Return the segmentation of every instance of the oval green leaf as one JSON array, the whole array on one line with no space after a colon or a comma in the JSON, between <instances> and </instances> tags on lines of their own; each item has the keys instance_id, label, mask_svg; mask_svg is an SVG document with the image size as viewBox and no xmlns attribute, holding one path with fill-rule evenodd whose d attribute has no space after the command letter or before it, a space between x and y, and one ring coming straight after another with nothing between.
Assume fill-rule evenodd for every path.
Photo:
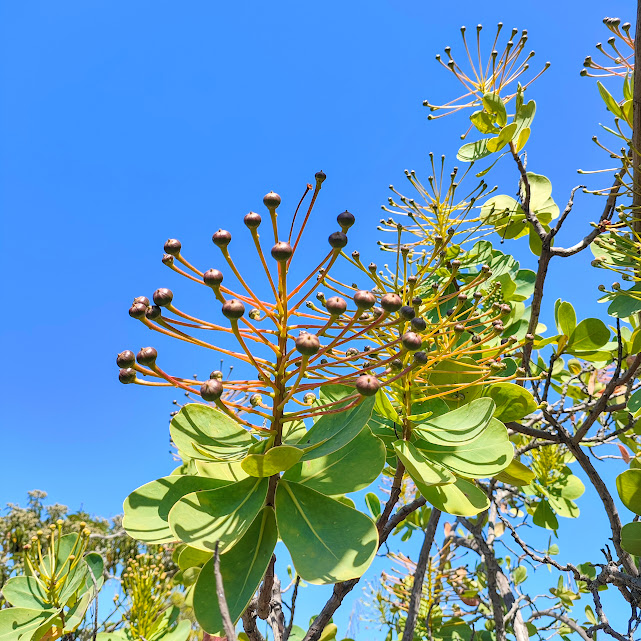
<instances>
[{"instance_id":1,"label":"oval green leaf","mask_svg":"<svg viewBox=\"0 0 641 641\"><path fill-rule=\"evenodd\" d=\"M242 468L248 475L259 478L272 476L280 472L286 471L298 463L303 454L303 450L290 445L282 445L271 448L264 454L251 454L244 458L241 464Z\"/></svg>"},{"instance_id":2,"label":"oval green leaf","mask_svg":"<svg viewBox=\"0 0 641 641\"><path fill-rule=\"evenodd\" d=\"M274 510L270 507L264 507L238 542L232 549L220 556L220 567L226 599L231 618L235 623L240 618L259 585L269 564L278 539L278 535ZM208 633L215 634L222 631L223 625L216 593L216 583L214 573L214 559L212 558L202 567L194 588L193 601L194 612L200 626Z\"/></svg>"},{"instance_id":3,"label":"oval green leaf","mask_svg":"<svg viewBox=\"0 0 641 641\"><path fill-rule=\"evenodd\" d=\"M316 491L295 483L281 480L276 491L276 515L280 536L290 552L296 571L303 580L316 584L330 584L359 577L367 570L378 549L378 533L374 522L366 515Z\"/></svg>"},{"instance_id":4,"label":"oval green leaf","mask_svg":"<svg viewBox=\"0 0 641 641\"><path fill-rule=\"evenodd\" d=\"M252 443L252 439L248 431L229 417L221 412L206 405L193 403L184 406L172 420L170 424L170 431L171 437L178 450L184 453L188 458L210 460L233 458L243 455Z\"/></svg>"},{"instance_id":5,"label":"oval green leaf","mask_svg":"<svg viewBox=\"0 0 641 641\"><path fill-rule=\"evenodd\" d=\"M175 541L176 537L169 526L168 515L174 504L184 496L198 490L216 489L229 483L218 479L211 479L195 476L178 476L174 475L158 479L142 486L130 494L125 501L123 507L124 513L123 526L129 535L133 538L146 543L161 544Z\"/></svg>"},{"instance_id":6,"label":"oval green leaf","mask_svg":"<svg viewBox=\"0 0 641 641\"><path fill-rule=\"evenodd\" d=\"M430 504L445 513L457 516L473 516L489 508L489 500L483 491L472 483L463 479L457 479L453 484L438 486L427 486L417 483L417 487L421 493Z\"/></svg>"},{"instance_id":7,"label":"oval green leaf","mask_svg":"<svg viewBox=\"0 0 641 641\"><path fill-rule=\"evenodd\" d=\"M339 495L357 491L369 486L380 474L385 464L385 447L380 439L373 436L369 428L365 426L356 438L340 449L329 455L300 463L288 471L283 478L305 486L327 495Z\"/></svg>"},{"instance_id":8,"label":"oval green leaf","mask_svg":"<svg viewBox=\"0 0 641 641\"><path fill-rule=\"evenodd\" d=\"M169 523L175 537L191 546L202 550L211 551L215 549L216 542L220 542L221 554L231 548L245 533L264 504L269 482L267 478L259 479L251 477L242 481L215 489L192 492L179 500L169 512Z\"/></svg>"},{"instance_id":9,"label":"oval green leaf","mask_svg":"<svg viewBox=\"0 0 641 641\"><path fill-rule=\"evenodd\" d=\"M617 490L620 498L623 503L629 510L638 515L641 515L641 469L630 469L617 476L616 481Z\"/></svg>"}]
</instances>

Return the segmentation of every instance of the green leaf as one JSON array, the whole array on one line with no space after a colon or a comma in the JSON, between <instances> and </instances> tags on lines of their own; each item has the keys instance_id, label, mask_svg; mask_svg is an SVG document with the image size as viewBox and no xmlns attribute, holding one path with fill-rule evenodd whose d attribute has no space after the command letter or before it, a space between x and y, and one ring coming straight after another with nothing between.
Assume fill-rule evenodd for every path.
<instances>
[{"instance_id":1,"label":"green leaf","mask_svg":"<svg viewBox=\"0 0 641 641\"><path fill-rule=\"evenodd\" d=\"M616 478L617 491L622 502L628 509L636 514L641 515L641 469L630 469L625 471Z\"/></svg>"},{"instance_id":2,"label":"green leaf","mask_svg":"<svg viewBox=\"0 0 641 641\"><path fill-rule=\"evenodd\" d=\"M381 440L373 436L369 428L365 426L355 438L340 449L326 456L303 462L289 469L283 478L313 489L327 495L338 495L358 491L370 485L379 475L383 469L385 462L385 448Z\"/></svg>"},{"instance_id":3,"label":"green leaf","mask_svg":"<svg viewBox=\"0 0 641 641\"><path fill-rule=\"evenodd\" d=\"M610 331L601 319L589 318L581 321L577 326L570 336L567 349L568 353L574 353L584 351L592 351L597 350L606 344L610 338Z\"/></svg>"},{"instance_id":4,"label":"green leaf","mask_svg":"<svg viewBox=\"0 0 641 641\"><path fill-rule=\"evenodd\" d=\"M576 328L576 314L574 309L569 302L561 301L559 298L555 306L555 322L559 333L563 334L570 337Z\"/></svg>"},{"instance_id":5,"label":"green leaf","mask_svg":"<svg viewBox=\"0 0 641 641\"><path fill-rule=\"evenodd\" d=\"M256 517L237 544L230 551L220 555L220 567L226 599L232 620L236 623L245 610L264 576L278 539L278 533L274 511L272 507L264 507ZM202 567L194 588L193 601L194 612L200 626L208 633L215 634L224 629L216 595L216 584L214 572L214 559L212 558Z\"/></svg>"},{"instance_id":6,"label":"green leaf","mask_svg":"<svg viewBox=\"0 0 641 641\"><path fill-rule=\"evenodd\" d=\"M374 493L367 493L365 497L365 502L371 514L374 519L378 519L382 511L381 504L379 497Z\"/></svg>"},{"instance_id":7,"label":"green leaf","mask_svg":"<svg viewBox=\"0 0 641 641\"><path fill-rule=\"evenodd\" d=\"M249 454L242 462L242 469L251 476L260 478L272 476L280 472L288 470L295 465L301 458L304 452L297 447L289 445L280 445L270 449L264 454Z\"/></svg>"},{"instance_id":8,"label":"green leaf","mask_svg":"<svg viewBox=\"0 0 641 641\"><path fill-rule=\"evenodd\" d=\"M484 393L495 402L496 406L494 417L504 422L517 421L525 417L535 411L538 406L532 394L527 390L522 387L512 383L505 382L491 384Z\"/></svg>"},{"instance_id":9,"label":"green leaf","mask_svg":"<svg viewBox=\"0 0 641 641\"><path fill-rule=\"evenodd\" d=\"M170 424L170 431L171 437L178 450L190 458L208 460L217 459L238 458L243 455L252 443L252 439L248 431L229 417L221 412L206 405L193 403L184 406L172 420Z\"/></svg>"},{"instance_id":10,"label":"green leaf","mask_svg":"<svg viewBox=\"0 0 641 641\"><path fill-rule=\"evenodd\" d=\"M457 159L464 162L474 162L485 157L486 157L492 153L488 148L488 139L483 139L478 141L467 143L460 147L457 153Z\"/></svg>"},{"instance_id":11,"label":"green leaf","mask_svg":"<svg viewBox=\"0 0 641 641\"><path fill-rule=\"evenodd\" d=\"M343 412L323 415L312 427L304 438L299 442L299 446L305 449L305 453L302 458L303 461L310 460L326 456L338 450L355 438L362 430L370 419L375 401L375 397L369 397L360 402L356 407Z\"/></svg>"},{"instance_id":12,"label":"green leaf","mask_svg":"<svg viewBox=\"0 0 641 641\"><path fill-rule=\"evenodd\" d=\"M489 478L508 467L513 458L513 447L509 439L507 431L502 422L492 418L487 428L478 438L456 445L446 446L433 444L421 439L417 440L416 445L427 458L440 464L460 475L470 478Z\"/></svg>"},{"instance_id":13,"label":"green leaf","mask_svg":"<svg viewBox=\"0 0 641 641\"><path fill-rule=\"evenodd\" d=\"M530 484L535 479L536 475L527 467L519 461L515 459L513 459L507 468L496 475L496 479L501 482L517 486L522 486Z\"/></svg>"},{"instance_id":14,"label":"green leaf","mask_svg":"<svg viewBox=\"0 0 641 641\"><path fill-rule=\"evenodd\" d=\"M189 493L200 490L213 489L227 485L227 481L204 478L196 476L176 476L172 475L147 483L130 494L125 501L123 506L124 512L123 527L132 538L148 543L161 544L176 541L175 537L169 526L168 519L169 512L176 502Z\"/></svg>"},{"instance_id":15,"label":"green leaf","mask_svg":"<svg viewBox=\"0 0 641 641\"><path fill-rule=\"evenodd\" d=\"M507 122L507 115L505 106L502 99L498 93L486 93L482 99L483 106L488 113L494 115L495 118L499 126L504 127Z\"/></svg>"},{"instance_id":16,"label":"green leaf","mask_svg":"<svg viewBox=\"0 0 641 641\"><path fill-rule=\"evenodd\" d=\"M62 624L57 611L47 610L38 610L19 607L7 608L0 610L0 641L28 641L40 639L48 631L54 626L60 626Z\"/></svg>"},{"instance_id":17,"label":"green leaf","mask_svg":"<svg viewBox=\"0 0 641 641\"><path fill-rule=\"evenodd\" d=\"M585 491L585 487L582 481L576 475L570 474L555 483L555 491L558 486L560 496L565 499L570 500L574 500L580 498Z\"/></svg>"},{"instance_id":18,"label":"green leaf","mask_svg":"<svg viewBox=\"0 0 641 641\"><path fill-rule=\"evenodd\" d=\"M476 129L483 134L497 133L497 128L489 114L480 110L475 112L470 116L470 120Z\"/></svg>"},{"instance_id":19,"label":"green leaf","mask_svg":"<svg viewBox=\"0 0 641 641\"><path fill-rule=\"evenodd\" d=\"M641 556L641 522L632 522L623 526L621 533L621 545L627 552L636 556Z\"/></svg>"},{"instance_id":20,"label":"green leaf","mask_svg":"<svg viewBox=\"0 0 641 641\"><path fill-rule=\"evenodd\" d=\"M526 144L529 139L531 132L530 128L526 127L518 132L515 136L516 140L515 147L516 152L518 153L524 148Z\"/></svg>"},{"instance_id":21,"label":"green leaf","mask_svg":"<svg viewBox=\"0 0 641 641\"><path fill-rule=\"evenodd\" d=\"M212 552L202 550L188 546L185 546L180 553L178 557L178 566L182 571L193 567L197 567L201 566L209 560L212 556Z\"/></svg>"},{"instance_id":22,"label":"green leaf","mask_svg":"<svg viewBox=\"0 0 641 641\"><path fill-rule=\"evenodd\" d=\"M404 440L398 440L393 445L397 455L406 468L407 471L416 484L420 483L424 485L441 485L455 482L455 476L445 468L429 460L409 442Z\"/></svg>"},{"instance_id":23,"label":"green leaf","mask_svg":"<svg viewBox=\"0 0 641 641\"><path fill-rule=\"evenodd\" d=\"M538 213L541 210L545 210L550 206L550 202L552 190L552 185L550 181L547 177L531 172L527 172L528 183L530 187L530 209ZM521 184L522 199L525 197L523 184ZM549 219L544 222L549 222Z\"/></svg>"},{"instance_id":24,"label":"green leaf","mask_svg":"<svg viewBox=\"0 0 641 641\"><path fill-rule=\"evenodd\" d=\"M455 360L451 359L443 360L427 372L429 384L433 391L440 394L447 393L444 399L450 406L460 407L479 397L482 392L482 385L478 384L478 365L471 357L461 357Z\"/></svg>"},{"instance_id":25,"label":"green leaf","mask_svg":"<svg viewBox=\"0 0 641 641\"><path fill-rule=\"evenodd\" d=\"M512 575L513 579L515 585L519 585L525 581L527 577L527 569L525 566L519 565L512 571Z\"/></svg>"},{"instance_id":26,"label":"green leaf","mask_svg":"<svg viewBox=\"0 0 641 641\"><path fill-rule=\"evenodd\" d=\"M499 151L507 144L511 141L516 131L517 127L516 123L512 123L503 127L503 128L498 136L494 138L490 138L487 142L487 149L493 153Z\"/></svg>"},{"instance_id":27,"label":"green leaf","mask_svg":"<svg viewBox=\"0 0 641 641\"><path fill-rule=\"evenodd\" d=\"M617 102L600 81L598 81L597 84L600 94L608 110L612 112L616 117L622 118L623 114L620 107Z\"/></svg>"},{"instance_id":28,"label":"green leaf","mask_svg":"<svg viewBox=\"0 0 641 641\"><path fill-rule=\"evenodd\" d=\"M176 537L191 546L202 550L211 551L215 549L216 542L220 541L221 554L231 548L247 530L264 504L269 482L268 478L258 479L251 477L242 481L211 490L196 491L186 495L177 502L169 513L169 524Z\"/></svg>"},{"instance_id":29,"label":"green leaf","mask_svg":"<svg viewBox=\"0 0 641 641\"><path fill-rule=\"evenodd\" d=\"M276 515L280 537L288 548L298 575L307 582L318 584L329 584L360 577L368 568L376 553L378 546L378 534L375 524L368 516L314 490L292 482L280 481L276 494Z\"/></svg>"},{"instance_id":30,"label":"green leaf","mask_svg":"<svg viewBox=\"0 0 641 641\"><path fill-rule=\"evenodd\" d=\"M431 443L441 445L453 445L475 440L488 426L495 410L495 402L489 398L479 398L457 409L424 422L416 426L424 438Z\"/></svg>"},{"instance_id":31,"label":"green leaf","mask_svg":"<svg viewBox=\"0 0 641 641\"><path fill-rule=\"evenodd\" d=\"M641 282L628 290L622 291L618 291L608 308L608 314L613 317L622 319L627 318L640 311L641 311Z\"/></svg>"},{"instance_id":32,"label":"green leaf","mask_svg":"<svg viewBox=\"0 0 641 641\"><path fill-rule=\"evenodd\" d=\"M241 461L225 462L218 462L199 460L195 460L195 465L198 475L210 478L217 479L231 483L245 479L249 476L242 468Z\"/></svg>"},{"instance_id":33,"label":"green leaf","mask_svg":"<svg viewBox=\"0 0 641 641\"><path fill-rule=\"evenodd\" d=\"M457 516L473 516L489 508L489 501L485 493L471 482L459 478L453 484L437 486L427 486L417 484L417 488L429 503L438 509L446 513Z\"/></svg>"},{"instance_id":34,"label":"green leaf","mask_svg":"<svg viewBox=\"0 0 641 641\"><path fill-rule=\"evenodd\" d=\"M518 132L520 132L527 128L531 128L532 123L536 112L536 104L534 100L532 100L527 103L519 105L517 107L514 121L517 123L518 128Z\"/></svg>"},{"instance_id":35,"label":"green leaf","mask_svg":"<svg viewBox=\"0 0 641 641\"><path fill-rule=\"evenodd\" d=\"M184 619L179 621L175 628L165 633L153 641L187 641L191 633L191 621Z\"/></svg>"},{"instance_id":36,"label":"green leaf","mask_svg":"<svg viewBox=\"0 0 641 641\"><path fill-rule=\"evenodd\" d=\"M558 520L555 514L547 500L541 500L534 511L533 516L533 522L537 526L556 531L558 528Z\"/></svg>"},{"instance_id":37,"label":"green leaf","mask_svg":"<svg viewBox=\"0 0 641 641\"><path fill-rule=\"evenodd\" d=\"M564 498L555 497L551 495L548 499L550 505L556 514L565 518L577 518L581 512L575 502Z\"/></svg>"},{"instance_id":38,"label":"green leaf","mask_svg":"<svg viewBox=\"0 0 641 641\"><path fill-rule=\"evenodd\" d=\"M401 423L400 419L384 390L380 389L376 394L375 399L374 411L384 417L396 423Z\"/></svg>"},{"instance_id":39,"label":"green leaf","mask_svg":"<svg viewBox=\"0 0 641 641\"><path fill-rule=\"evenodd\" d=\"M33 609L45 609L55 607L49 601L49 595L45 585L44 585L34 576L19 576L8 579L2 588L2 594L8 603L15 607L19 607Z\"/></svg>"}]
</instances>

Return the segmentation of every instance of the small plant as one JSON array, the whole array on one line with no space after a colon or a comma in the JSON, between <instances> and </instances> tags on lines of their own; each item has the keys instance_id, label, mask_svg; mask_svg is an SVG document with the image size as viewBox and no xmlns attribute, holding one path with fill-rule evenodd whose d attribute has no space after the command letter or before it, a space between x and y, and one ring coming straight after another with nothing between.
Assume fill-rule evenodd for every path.
<instances>
[{"instance_id":1,"label":"small plant","mask_svg":"<svg viewBox=\"0 0 641 641\"><path fill-rule=\"evenodd\" d=\"M10 578L2 588L3 597L12 607L0 610L0 638L37 641L41 639L60 639L66 634L73 633L81 624L90 605L96 598L103 581L104 564L100 555L92 552L86 553L90 532L85 526L80 533L62 534L63 520L49 526L49 532L38 531L25 546L24 575Z\"/></svg>"}]
</instances>

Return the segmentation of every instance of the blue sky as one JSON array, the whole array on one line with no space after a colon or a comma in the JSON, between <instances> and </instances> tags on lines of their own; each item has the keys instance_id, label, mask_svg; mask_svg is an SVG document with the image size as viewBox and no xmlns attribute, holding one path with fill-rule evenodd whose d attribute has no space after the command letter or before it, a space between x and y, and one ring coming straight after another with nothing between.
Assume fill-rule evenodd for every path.
<instances>
[{"instance_id":1,"label":"blue sky","mask_svg":"<svg viewBox=\"0 0 641 641\"><path fill-rule=\"evenodd\" d=\"M427 152L455 156L465 125L461 117L428 123L422 101L454 97L455 87L433 57L447 45L460 46L459 26L483 23L492 34L496 22L528 29L538 65L549 59L553 65L530 93L539 106L529 150L529 169L551 177L556 198L563 205L570 188L581 181L575 169L604 167L608 160L589 139L607 118L592 80L579 78L582 61L608 33L600 23L606 13L632 21L635 2L615 1L490 3L405 1L247 2L56 1L0 2L1 55L0 160L1 253L5 306L0 321L3 362L1 370L3 464L0 468L0 503L25 501L27 489L48 490L51 499L107 516L120 511L123 498L134 488L171 470L167 423L174 393L119 385L114 359L119 350L155 343L175 368L204 376L215 366L198 353L152 337L126 314L132 298L164 285L195 296L192 309L207 309L202 296L159 263L164 239L180 238L194 262L209 267L219 260L209 237L221 225L240 235L244 212L261 207L261 195L274 188L289 212L317 169L328 174L307 241L314 248L314 235L335 231L334 215L346 208L357 215L353 246L374 255L375 229L390 183L404 187L404 168L427 174ZM595 302L600 275L589 269L589 257L576 257L557 267L549 284L549 306L559 295L571 300L583 316L605 313ZM580 195L564 236L568 242L579 239L599 215L603 201ZM516 191L515 170L508 165L497 173L505 193Z\"/></svg>"}]
</instances>

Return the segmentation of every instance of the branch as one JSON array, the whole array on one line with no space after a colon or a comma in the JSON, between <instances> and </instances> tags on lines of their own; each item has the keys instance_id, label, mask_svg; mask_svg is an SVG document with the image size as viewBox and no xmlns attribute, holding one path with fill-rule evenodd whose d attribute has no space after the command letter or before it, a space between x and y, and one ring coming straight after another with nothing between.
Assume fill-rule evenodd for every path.
<instances>
[{"instance_id":1,"label":"branch","mask_svg":"<svg viewBox=\"0 0 641 641\"><path fill-rule=\"evenodd\" d=\"M356 586L360 579L360 577L335 584L332 594L321 611L308 630L303 641L318 641L323 630L330 620L332 616L341 604L345 596ZM423 497L416 499L409 504L400 508L394 516L387 521L383 520L385 513L389 514L398 500L398 495L391 495L377 523L377 527L379 531L379 549L385 542L396 526L414 511L425 505L426 501Z\"/></svg>"},{"instance_id":2,"label":"branch","mask_svg":"<svg viewBox=\"0 0 641 641\"><path fill-rule=\"evenodd\" d=\"M593 641L593 638L587 634L586 630L575 621L569 617L552 609L545 610L534 611L529 618L529 622L539 618L550 617L562 623L573 630L575 632L585 641Z\"/></svg>"},{"instance_id":3,"label":"branch","mask_svg":"<svg viewBox=\"0 0 641 641\"><path fill-rule=\"evenodd\" d=\"M225 634L230 641L236 637L235 630L230 614L224 591L223 579L220 570L219 540L217 541L215 546L214 557L214 570L216 586L216 592Z\"/></svg>"},{"instance_id":4,"label":"branch","mask_svg":"<svg viewBox=\"0 0 641 641\"><path fill-rule=\"evenodd\" d=\"M402 641L413 641L423 590L423 583L427 565L430 557L430 550L433 543L438 523L442 512L436 508L432 508L425 534L424 541L421 548L416 568L414 575L412 589L409 602L406 622L403 634Z\"/></svg>"},{"instance_id":5,"label":"branch","mask_svg":"<svg viewBox=\"0 0 641 641\"><path fill-rule=\"evenodd\" d=\"M594 405L581 427L576 433L573 440L576 444L579 444L590 428L602 413L606 410L608 401L614 392L618 387L626 384L635 374L641 363L641 353L637 354L632 363L624 375L619 377L621 365L621 357L618 361L616 370L613 376L606 386L598 401ZM621 341L619 341L619 353L621 353Z\"/></svg>"},{"instance_id":6,"label":"branch","mask_svg":"<svg viewBox=\"0 0 641 641\"><path fill-rule=\"evenodd\" d=\"M245 611L242 616L243 626L244 630L248 637L249 641L265 641L256 624L257 620L256 609L256 597L254 597Z\"/></svg>"},{"instance_id":7,"label":"branch","mask_svg":"<svg viewBox=\"0 0 641 641\"><path fill-rule=\"evenodd\" d=\"M270 605L272 597L272 589L274 582L274 569L276 558L272 553L272 556L263 580L263 584L258 596L256 607L256 613L259 618L263 620L267 619L270 613Z\"/></svg>"}]
</instances>

